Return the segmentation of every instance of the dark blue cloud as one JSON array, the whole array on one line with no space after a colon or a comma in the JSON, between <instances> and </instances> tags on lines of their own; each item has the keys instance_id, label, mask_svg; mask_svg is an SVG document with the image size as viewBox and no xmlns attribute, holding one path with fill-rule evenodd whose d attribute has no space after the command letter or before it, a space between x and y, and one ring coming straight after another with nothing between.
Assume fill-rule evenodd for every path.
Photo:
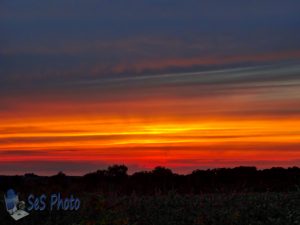
<instances>
[{"instance_id":1,"label":"dark blue cloud","mask_svg":"<svg viewBox=\"0 0 300 225\"><path fill-rule=\"evenodd\" d=\"M109 76L121 73L132 74L163 71L148 68L139 72L134 68L128 68L124 71L118 72L115 68L122 64L130 64L148 61L175 59L184 59L210 57L224 58L231 56L256 55L268 53L280 54L281 52L300 51L300 24L299 1L265 1L243 1L237 0L221 1L200 1L162 0L147 1L141 0L129 1L108 1L56 0L47 2L35 0L23 1L19 0L15 1L3 0L0 4L0 28L1 32L0 41L0 80L2 84L30 82L58 80L69 80L92 76ZM173 72L178 67L175 63L162 72ZM231 62L232 68L238 64ZM188 71L193 69L183 68Z\"/></svg>"}]
</instances>

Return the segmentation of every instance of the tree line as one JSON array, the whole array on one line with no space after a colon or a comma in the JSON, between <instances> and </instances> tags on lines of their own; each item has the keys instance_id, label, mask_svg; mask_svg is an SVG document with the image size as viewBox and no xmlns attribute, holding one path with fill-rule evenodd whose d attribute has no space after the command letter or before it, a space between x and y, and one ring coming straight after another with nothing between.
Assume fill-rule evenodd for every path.
<instances>
[{"instance_id":1,"label":"tree line","mask_svg":"<svg viewBox=\"0 0 300 225\"><path fill-rule=\"evenodd\" d=\"M46 177L33 174L26 174L22 176L0 176L0 189L3 190L13 187L28 191L33 190L40 192L55 191L61 191L81 193L83 192L100 193L115 195L144 195L165 194L173 191L182 194L222 193L238 193L242 192L246 193L257 192L287 192L300 190L300 168L296 167L286 168L282 168L278 167L274 168L259 170L255 167L217 168L218 169L197 170L185 175L174 173L171 169L159 166L150 171L141 171L128 175L128 168L124 165L114 165L102 170L98 170L79 177L75 176L68 176L61 172L53 176Z\"/></svg>"}]
</instances>

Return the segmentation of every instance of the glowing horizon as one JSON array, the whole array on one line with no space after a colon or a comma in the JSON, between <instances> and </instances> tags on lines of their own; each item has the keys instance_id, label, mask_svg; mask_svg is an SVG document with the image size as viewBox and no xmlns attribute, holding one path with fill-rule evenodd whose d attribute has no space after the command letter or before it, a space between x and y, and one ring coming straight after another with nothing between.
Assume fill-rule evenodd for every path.
<instances>
[{"instance_id":1,"label":"glowing horizon","mask_svg":"<svg viewBox=\"0 0 300 225\"><path fill-rule=\"evenodd\" d=\"M107 98L118 98L108 102L100 96L89 99L90 93L90 88L84 92L86 102L77 102L78 94L65 95L63 89L58 102L55 96L48 96L43 103L39 97L29 93L21 98L32 99L25 104L15 104L9 115L2 114L3 121L0 126L1 133L0 138L1 143L0 150L2 164L31 162L36 163L42 168L39 162L49 163L66 162L83 165L81 172L76 169L75 174L82 174L93 169L85 169L85 164L91 164L96 170L97 166L101 168L113 164L127 164L132 172L138 169L151 169L157 165L169 167L180 173L187 173L197 168L232 167L242 165L263 168L274 166L297 166L300 158L299 144L300 136L300 117L292 111L298 100L298 91L298 86L296 82L283 83L265 82L263 88L258 82L247 84L241 83L237 93L233 85L223 90L221 94L211 96L194 90L191 97L190 89L186 89L185 85L177 85L175 89L171 86L164 89L155 86L147 87L148 93L140 96L135 93L141 90L134 90L129 97L121 94L111 97L122 80L111 86L112 94L107 94ZM200 83L197 88L203 88L211 93L201 82L204 73L193 73L193 79ZM234 79L237 73L241 76L252 68L245 68L229 73ZM262 66L255 74L267 73ZM173 74L169 79L178 79L178 74ZM274 68L267 68L268 73L273 74ZM221 76L227 76L228 70L223 70ZM181 74L182 79L188 79L189 75ZM184 96L174 96L174 90ZM228 97L224 102L223 93ZM129 84L133 88L138 84ZM41 170L40 173L52 173ZM280 96L275 95L280 90ZM162 80L160 75L157 82ZM215 73L209 70L208 74ZM39 90L43 95L45 91ZM291 66L285 67L290 70ZM185 95L190 96L187 100Z\"/></svg>"}]
</instances>

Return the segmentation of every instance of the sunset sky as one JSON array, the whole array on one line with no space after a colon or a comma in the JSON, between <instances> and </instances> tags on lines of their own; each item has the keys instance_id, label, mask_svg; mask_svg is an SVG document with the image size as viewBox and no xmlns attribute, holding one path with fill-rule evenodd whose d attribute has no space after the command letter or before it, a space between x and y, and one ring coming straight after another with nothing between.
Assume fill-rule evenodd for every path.
<instances>
[{"instance_id":1,"label":"sunset sky","mask_svg":"<svg viewBox=\"0 0 300 225\"><path fill-rule=\"evenodd\" d=\"M179 173L188 173L197 168L201 169L221 167L250 166L265 168L276 166L300 166L300 0L255 0L251 1L231 0L226 1L172 0L98 0L53 0L49 1L31 0L0 0L0 174L23 174L29 172L40 174L52 174L62 171L68 174L80 175L115 164L126 164L131 172L153 169L156 165L165 166Z\"/></svg>"}]
</instances>

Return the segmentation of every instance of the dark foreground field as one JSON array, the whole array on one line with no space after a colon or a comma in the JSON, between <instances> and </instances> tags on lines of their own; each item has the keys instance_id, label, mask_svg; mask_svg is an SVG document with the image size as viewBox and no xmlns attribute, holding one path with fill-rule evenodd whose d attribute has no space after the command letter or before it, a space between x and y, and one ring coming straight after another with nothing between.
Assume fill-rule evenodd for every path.
<instances>
[{"instance_id":1,"label":"dark foreground field","mask_svg":"<svg viewBox=\"0 0 300 225\"><path fill-rule=\"evenodd\" d=\"M222 225L300 225L300 193L259 193L237 194L226 195L218 194L207 194L200 196L192 196L178 195L174 193L169 193L168 195L160 196L141 196L107 197L93 194L85 195L82 199L83 204L81 208L78 212L72 212L56 211L32 212L28 217L16 222L5 212L4 205L1 204L0 214L1 224L7 225L14 224L69 225L67 224L128 225Z\"/></svg>"},{"instance_id":2,"label":"dark foreground field","mask_svg":"<svg viewBox=\"0 0 300 225\"><path fill-rule=\"evenodd\" d=\"M300 168L294 168L287 169L277 168L261 171L251 167L247 168L243 167L232 169L221 169L202 171L197 170L188 175L178 175L165 168L158 168L149 172L141 172L131 175L127 175L127 168L123 166L114 166L107 169L88 174L82 177L70 177L61 173L51 177L40 177L33 174L28 174L24 176L0 176L0 190L2 197L8 188L12 188L18 192L20 199L25 201L28 208L28 195L33 194L40 197L44 193L47 197L47 208L43 211L30 211L30 215L16 222L6 213L3 197L0 198L0 225L18 224L23 225L31 224L38 225L146 225L288 225L300 225ZM48 197L54 193L60 193L65 198L73 195L81 200L81 205L78 211L49 210Z\"/></svg>"}]
</instances>

